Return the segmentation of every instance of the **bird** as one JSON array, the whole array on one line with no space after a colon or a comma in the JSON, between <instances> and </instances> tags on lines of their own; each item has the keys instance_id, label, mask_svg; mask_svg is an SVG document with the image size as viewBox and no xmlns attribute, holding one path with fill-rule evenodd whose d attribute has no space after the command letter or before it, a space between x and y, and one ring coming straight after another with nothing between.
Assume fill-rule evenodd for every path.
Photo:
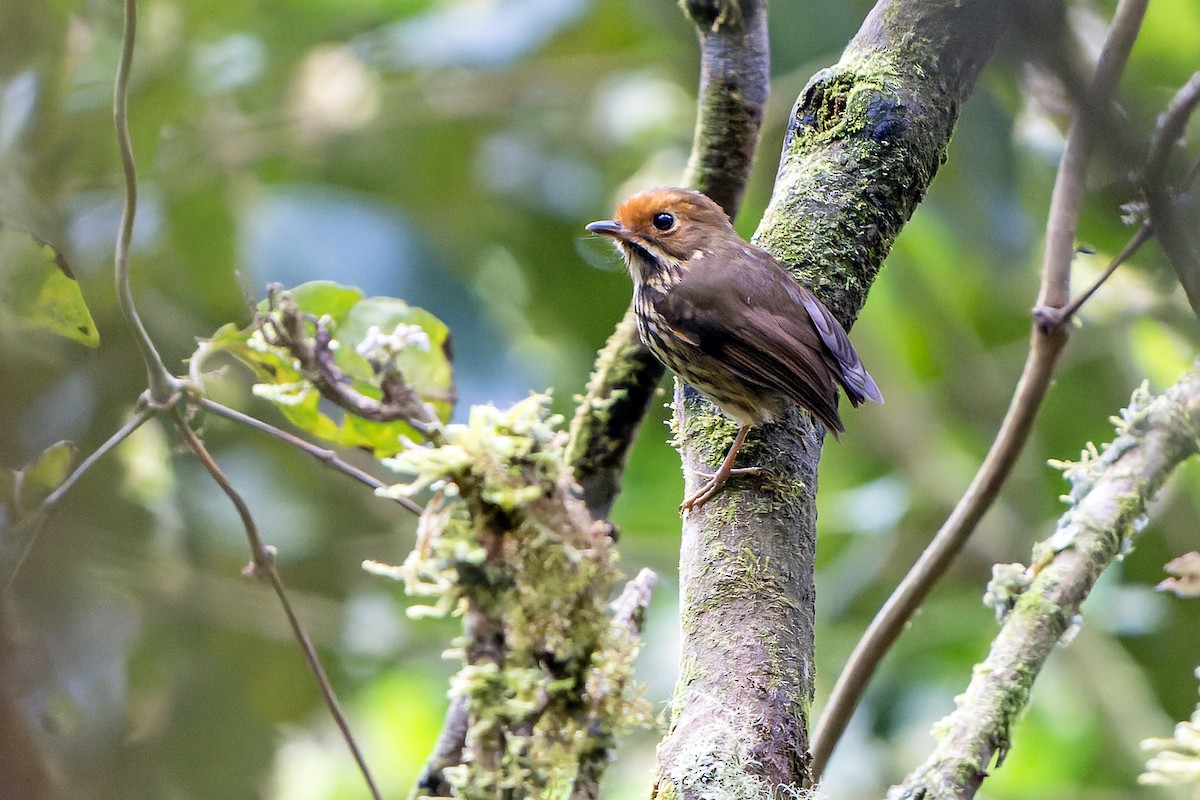
<instances>
[{"instance_id":1,"label":"bird","mask_svg":"<svg viewBox=\"0 0 1200 800\"><path fill-rule=\"evenodd\" d=\"M843 326L809 289L796 281L770 253L740 238L723 209L703 193L683 188L653 188L634 194L620 204L612 218L587 224L585 230L611 239L626 262L634 285L633 306L640 339L659 361L741 426L722 463L708 481L680 504L681 513L700 508L718 493L731 475L759 471L755 468L733 469L734 460L752 427L780 419L789 401L804 408L836 436L846 430L837 409L839 386L854 408L868 401L883 403L883 395L863 365Z\"/></svg>"}]
</instances>

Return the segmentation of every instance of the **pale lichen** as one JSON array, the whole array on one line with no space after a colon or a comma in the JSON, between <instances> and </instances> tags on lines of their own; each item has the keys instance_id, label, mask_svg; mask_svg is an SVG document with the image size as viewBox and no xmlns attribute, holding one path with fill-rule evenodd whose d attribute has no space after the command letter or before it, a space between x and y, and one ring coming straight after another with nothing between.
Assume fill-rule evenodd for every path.
<instances>
[{"instance_id":1,"label":"pale lichen","mask_svg":"<svg viewBox=\"0 0 1200 800\"><path fill-rule=\"evenodd\" d=\"M568 798L585 760L604 757L618 735L650 721L649 708L632 673L640 641L636 628L611 614L608 601L618 577L608 526L594 521L579 497L564 460L565 436L561 417L549 414L547 397L537 394L505 410L486 405L473 408L466 423L445 426L440 446L412 446L384 463L415 478L383 492L406 496L432 487L434 491L419 524L417 545L400 568L367 565L371 571L404 580L408 593L433 600L413 610L419 614L456 614L464 617L465 634L448 654L465 662L449 689L452 697L465 697L469 722L461 762L443 770L443 776L458 798L485 798L512 791L511 797Z\"/></svg>"},{"instance_id":2,"label":"pale lichen","mask_svg":"<svg viewBox=\"0 0 1200 800\"><path fill-rule=\"evenodd\" d=\"M984 596L984 605L993 609L998 622L1002 622L1015 604L1017 599L1029 586L1033 578L1033 573L1024 565L1019 563L993 564L991 580L987 584Z\"/></svg>"},{"instance_id":3,"label":"pale lichen","mask_svg":"<svg viewBox=\"0 0 1200 800\"><path fill-rule=\"evenodd\" d=\"M1200 797L1200 703L1189 719L1177 724L1171 738L1156 738L1143 740L1142 749L1155 752L1147 762L1143 774L1139 776L1139 783L1150 785L1181 785L1194 787L1194 797ZM1200 669L1196 673L1200 679Z\"/></svg>"}]
</instances>

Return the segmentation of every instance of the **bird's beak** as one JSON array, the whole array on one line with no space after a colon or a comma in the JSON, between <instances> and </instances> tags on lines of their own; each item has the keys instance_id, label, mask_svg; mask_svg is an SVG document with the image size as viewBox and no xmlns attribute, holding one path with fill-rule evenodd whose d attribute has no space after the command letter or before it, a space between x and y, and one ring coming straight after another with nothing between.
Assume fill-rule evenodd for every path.
<instances>
[{"instance_id":1,"label":"bird's beak","mask_svg":"<svg viewBox=\"0 0 1200 800\"><path fill-rule=\"evenodd\" d=\"M620 240L626 240L628 237L628 231L618 222L614 220L604 220L591 223L585 226L585 230L607 236Z\"/></svg>"}]
</instances>

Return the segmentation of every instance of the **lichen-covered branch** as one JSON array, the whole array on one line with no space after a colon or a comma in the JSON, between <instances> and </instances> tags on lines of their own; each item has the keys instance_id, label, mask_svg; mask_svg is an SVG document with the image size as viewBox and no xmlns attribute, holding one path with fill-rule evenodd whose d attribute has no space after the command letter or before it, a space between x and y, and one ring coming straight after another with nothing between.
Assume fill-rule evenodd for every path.
<instances>
[{"instance_id":1,"label":"lichen-covered branch","mask_svg":"<svg viewBox=\"0 0 1200 800\"><path fill-rule=\"evenodd\" d=\"M748 177L760 129L769 83L766 7L764 0L685 0L683 9L697 26L701 49L701 74L695 135L684 183L712 197L732 218L737 213ZM620 478L637 431L665 370L639 339L630 308L599 355L585 394L572 421L568 458L589 508L596 517L606 517L620 488Z\"/></svg>"},{"instance_id":2,"label":"lichen-covered branch","mask_svg":"<svg viewBox=\"0 0 1200 800\"><path fill-rule=\"evenodd\" d=\"M615 610L608 605L618 577L608 526L594 519L577 496L563 457L562 419L549 415L547 398L536 395L504 411L489 407L473 407L468 423L445 426L437 447L413 446L386 463L417 478L390 491L401 494L437 486L419 521L417 545L402 568L369 565L376 571L405 580L410 593L434 598L423 613L462 615L465 630L455 652L464 664L451 685L452 707L444 734L413 796L453 796L469 800L591 796L617 737L630 728L649 723L649 709L632 674L640 642L637 629L652 579L641 575Z\"/></svg>"},{"instance_id":3,"label":"lichen-covered branch","mask_svg":"<svg viewBox=\"0 0 1200 800\"><path fill-rule=\"evenodd\" d=\"M974 797L993 760L1001 763L1009 746L1012 723L1027 704L1034 680L1057 643L1076 621L1079 607L1102 572L1125 550L1144 517L1147 505L1177 464L1197 452L1200 435L1200 365L1198 361L1177 383L1160 396L1150 397L1144 388L1136 392L1117 422L1116 437L1099 452L1092 448L1084 452L1080 462L1061 465L1071 486L1069 510L1060 518L1054 535L1034 548L1033 563L1020 579L989 588L991 598L1016 597L986 660L975 668L973 677L956 710L938 726L938 744L928 761L888 793L892 800Z\"/></svg>"},{"instance_id":4,"label":"lichen-covered branch","mask_svg":"<svg viewBox=\"0 0 1200 800\"><path fill-rule=\"evenodd\" d=\"M763 466L761 474L732 482L700 512L685 518L681 570L684 643L672 730L659 752L659 796L735 797L756 786L761 797L807 784L808 714L812 696L816 469L824 434L797 411L780 422L755 429L744 449L745 463ZM837 64L812 78L793 110L772 200L757 234L757 241L807 281L848 328L896 235L917 205L943 159L959 108L1007 27L1008 3L971 0L885 0L876 6ZM676 390L676 432L690 492L726 450L735 427L687 388Z\"/></svg>"}]
</instances>

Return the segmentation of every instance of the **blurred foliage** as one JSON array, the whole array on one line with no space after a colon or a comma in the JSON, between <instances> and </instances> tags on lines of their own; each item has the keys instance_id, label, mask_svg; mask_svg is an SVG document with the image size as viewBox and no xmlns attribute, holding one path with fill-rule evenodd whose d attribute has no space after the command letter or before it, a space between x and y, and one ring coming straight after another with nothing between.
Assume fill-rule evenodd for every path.
<instances>
[{"instance_id":1,"label":"blurred foliage","mask_svg":"<svg viewBox=\"0 0 1200 800\"><path fill-rule=\"evenodd\" d=\"M556 410L566 412L631 291L613 256L584 242L581 228L631 189L677 181L690 143L697 58L693 32L674 4L602 0L417 0L240 4L146 0L134 64L130 116L143 191L132 251L134 289L152 336L179 371L198 337L251 318L240 284L262 297L266 284L329 280L427 308L451 329L461 416L472 402L507 404L554 386ZM267 588L238 577L248 555L233 510L173 439L152 423L84 479L41 535L5 604L16 630L4 673L79 798L276 796L299 800L365 796ZM889 402L851 414L848 434L825 450L820 501L819 691L827 690L858 634L960 495L994 434L1024 359L1047 203L1063 135L1060 110L1010 42L966 106L946 164L891 255L852 336ZM64 438L87 454L122 423L143 386L144 372L112 298L111 262L121 187L109 106L120 31L119 3L35 1L0 4L0 221L57 244L77 277L104 345L92 351L47 332L5 327L0 338L0 464L18 469ZM1075 456L1146 376L1160 389L1190 362L1200 331L1156 245L1149 245L1086 306L1033 437L1009 485L947 580L890 655L826 777L831 797L875 797L929 751L929 726L948 711L995 629L980 598L993 562L1023 561L1060 511L1061 478L1044 461ZM258 516L388 796L406 792L438 732L450 667L440 657L457 623L407 619L396 587L359 569L366 558L399 564L414 541L411 515L283 446L215 418L196 423ZM1128 796L1142 767L1139 739L1166 735L1194 709L1200 605L1152 592L1166 561L1195 547L1200 468L1192 463L1168 486L1136 550L1095 589L1079 639L1050 662L1009 758L984 789L993 799ZM659 408L644 426L615 513L626 572L648 565L663 574L641 662L653 702L667 700L677 647L672 602L681 482ZM774 84L759 162L738 228L748 236L765 205L790 106L812 72L832 62L870 7L866 2L772 0ZM1156 0L1122 86L1130 126L1141 135L1196 64L1200 9L1192 0ZM1117 208L1132 196L1128 167L1100 154L1078 237L1098 252L1076 258L1076 287L1085 286L1129 236ZM644 794L655 738L647 735L624 746L606 789L612 799ZM218 399L282 425L282 415L250 393L251 376L235 369L211 384ZM1075 3L1071 19L1094 46L1113 2Z\"/></svg>"},{"instance_id":2,"label":"blurred foliage","mask_svg":"<svg viewBox=\"0 0 1200 800\"><path fill-rule=\"evenodd\" d=\"M362 448L380 458L397 455L405 441L423 441L423 434L407 418L378 421L333 408L302 369L292 347L312 338L318 330L329 339L320 345L330 357L333 383L340 377L350 391L372 404L385 398L384 382L398 379L402 391L410 391L418 419L425 415L420 406L425 403L443 423L449 418L454 398L448 328L432 314L396 298L380 297L365 298L361 290L326 281L312 281L288 290L272 286L270 299L259 304L254 323L241 330L229 322L204 341L190 360L193 374L203 375L208 357L225 352L252 368L258 381L252 388L254 395L270 401L300 430L338 446ZM285 318L290 317L303 322L294 341ZM314 359L322 358L313 346Z\"/></svg>"}]
</instances>

